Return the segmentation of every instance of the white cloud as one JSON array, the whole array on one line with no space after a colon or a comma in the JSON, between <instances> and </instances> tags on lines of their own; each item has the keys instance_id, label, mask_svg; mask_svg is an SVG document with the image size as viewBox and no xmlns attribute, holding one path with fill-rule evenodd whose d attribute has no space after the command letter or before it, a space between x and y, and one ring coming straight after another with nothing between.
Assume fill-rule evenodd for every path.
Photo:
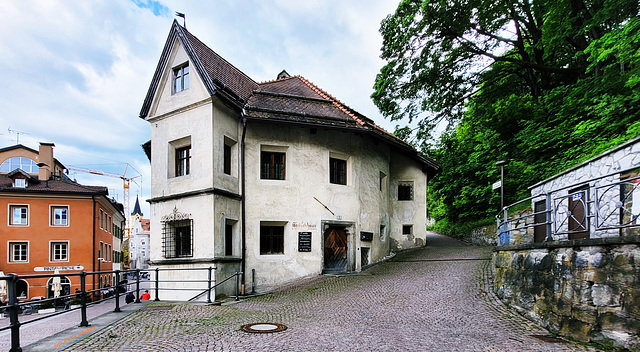
<instances>
[{"instance_id":1,"label":"white cloud","mask_svg":"<svg viewBox=\"0 0 640 352\"><path fill-rule=\"evenodd\" d=\"M382 41L378 31L381 19L395 10L397 2L385 0L330 0L290 1L228 0L211 2L174 0L152 1L100 0L88 1L31 0L0 2L0 64L3 68L3 83L0 87L0 105L4 108L0 118L0 147L15 144L16 134L7 132L8 128L29 133L20 135L20 143L36 149L41 141L56 143L55 155L63 164L87 167L118 173L122 173L127 162L142 174L142 187L138 190L132 185L132 201L138 192L143 200L149 197L150 167L140 145L150 138L149 126L138 115L171 25L173 11L185 12L188 30L234 65L257 81L273 80L283 68L293 75L302 75L345 103L390 130L396 124L382 119L370 98L375 77L383 63L379 57ZM102 177L92 178L78 174L77 179L83 183L108 186L122 200L120 180ZM142 202L143 212L149 214L147 202Z\"/></svg>"}]
</instances>

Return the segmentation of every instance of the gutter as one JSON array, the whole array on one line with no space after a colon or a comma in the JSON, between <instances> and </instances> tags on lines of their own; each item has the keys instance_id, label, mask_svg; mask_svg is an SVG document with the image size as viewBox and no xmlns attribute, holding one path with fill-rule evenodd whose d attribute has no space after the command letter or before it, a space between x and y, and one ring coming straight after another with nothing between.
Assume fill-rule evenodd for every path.
<instances>
[{"instance_id":1,"label":"gutter","mask_svg":"<svg viewBox=\"0 0 640 352\"><path fill-rule=\"evenodd\" d=\"M242 122L241 152L241 192L242 196L241 201L241 239L242 243L241 268L242 273L241 278L241 295L245 295L245 279L246 257L246 206L245 163L245 142L247 119L243 111L241 112Z\"/></svg>"},{"instance_id":2,"label":"gutter","mask_svg":"<svg viewBox=\"0 0 640 352\"><path fill-rule=\"evenodd\" d=\"M92 272L95 272L95 265L96 259L95 255L96 239L96 207L95 209L96 202L95 197L96 196L92 195L92 210L93 214L92 221ZM92 289L96 290L95 289L96 278L94 273L92 283Z\"/></svg>"}]
</instances>

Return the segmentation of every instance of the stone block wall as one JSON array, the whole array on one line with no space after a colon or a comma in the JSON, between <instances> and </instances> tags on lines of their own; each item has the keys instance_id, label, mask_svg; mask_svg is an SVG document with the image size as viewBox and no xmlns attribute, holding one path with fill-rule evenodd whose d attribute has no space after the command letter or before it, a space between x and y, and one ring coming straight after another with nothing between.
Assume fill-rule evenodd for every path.
<instances>
[{"instance_id":1,"label":"stone block wall","mask_svg":"<svg viewBox=\"0 0 640 352\"><path fill-rule=\"evenodd\" d=\"M499 298L522 314L551 331L583 341L602 343L612 342L616 347L640 349L640 236L622 237L539 243L515 246L496 247L494 251L493 264L495 277L494 288Z\"/></svg>"}]
</instances>

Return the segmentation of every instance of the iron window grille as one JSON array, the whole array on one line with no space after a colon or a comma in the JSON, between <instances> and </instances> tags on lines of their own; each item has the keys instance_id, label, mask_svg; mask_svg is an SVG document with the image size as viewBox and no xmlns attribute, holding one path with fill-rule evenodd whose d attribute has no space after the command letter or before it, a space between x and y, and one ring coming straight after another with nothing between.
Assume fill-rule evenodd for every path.
<instances>
[{"instance_id":1,"label":"iron window grille","mask_svg":"<svg viewBox=\"0 0 640 352\"><path fill-rule=\"evenodd\" d=\"M163 228L163 249L164 257L168 259L173 258L193 257L193 220L189 219L184 219L182 220L165 221Z\"/></svg>"},{"instance_id":2,"label":"iron window grille","mask_svg":"<svg viewBox=\"0 0 640 352\"><path fill-rule=\"evenodd\" d=\"M400 183L402 184L398 184L398 200L401 201L408 201L413 200L413 185L410 183Z\"/></svg>"},{"instance_id":3,"label":"iron window grille","mask_svg":"<svg viewBox=\"0 0 640 352\"><path fill-rule=\"evenodd\" d=\"M279 152L273 152L261 151L261 179L266 179L285 180L285 166L286 154Z\"/></svg>"},{"instance_id":4,"label":"iron window grille","mask_svg":"<svg viewBox=\"0 0 640 352\"><path fill-rule=\"evenodd\" d=\"M330 183L346 185L347 183L347 164L346 160L338 159L334 158L330 158Z\"/></svg>"}]
</instances>

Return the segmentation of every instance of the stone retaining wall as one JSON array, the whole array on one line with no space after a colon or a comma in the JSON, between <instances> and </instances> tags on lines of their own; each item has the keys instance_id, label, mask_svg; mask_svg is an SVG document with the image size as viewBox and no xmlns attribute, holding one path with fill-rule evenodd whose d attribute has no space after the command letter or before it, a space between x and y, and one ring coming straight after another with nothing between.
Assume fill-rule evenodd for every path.
<instances>
[{"instance_id":1,"label":"stone retaining wall","mask_svg":"<svg viewBox=\"0 0 640 352\"><path fill-rule=\"evenodd\" d=\"M640 349L640 236L621 237L538 243L513 246L495 247L493 263L495 277L494 288L499 298L522 314L551 331L583 341L603 343L613 342L616 347Z\"/></svg>"}]
</instances>

